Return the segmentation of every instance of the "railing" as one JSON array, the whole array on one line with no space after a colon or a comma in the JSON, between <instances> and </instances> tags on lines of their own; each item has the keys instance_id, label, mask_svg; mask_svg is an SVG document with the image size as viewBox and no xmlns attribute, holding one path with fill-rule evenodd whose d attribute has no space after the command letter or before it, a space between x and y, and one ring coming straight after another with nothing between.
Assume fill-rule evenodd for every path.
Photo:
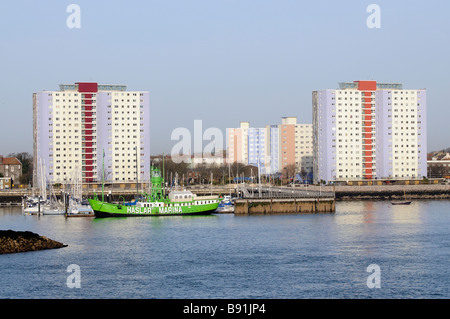
<instances>
[{"instance_id":1,"label":"railing","mask_svg":"<svg viewBox=\"0 0 450 319\"><path fill-rule=\"evenodd\" d=\"M312 190L307 187L300 189L296 189L281 187L248 187L244 184L240 184L236 189L241 192L241 196L244 198L261 198L265 199L270 198L334 198L335 196L334 192L326 191L322 191L319 186L319 190Z\"/></svg>"}]
</instances>

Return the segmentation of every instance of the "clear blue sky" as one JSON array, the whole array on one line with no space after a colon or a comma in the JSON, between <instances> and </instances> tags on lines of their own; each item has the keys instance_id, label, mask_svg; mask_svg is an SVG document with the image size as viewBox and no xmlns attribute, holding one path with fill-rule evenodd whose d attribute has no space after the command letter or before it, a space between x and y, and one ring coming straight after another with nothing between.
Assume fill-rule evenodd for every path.
<instances>
[{"instance_id":1,"label":"clear blue sky","mask_svg":"<svg viewBox=\"0 0 450 319\"><path fill-rule=\"evenodd\" d=\"M351 0L347 1L251 0L210 0L106 1L93 0L49 1L2 1L0 12L0 108L1 112L0 137L0 154L25 151L32 152L32 93L42 90L57 90L59 84L83 81L93 81L106 84L126 84L130 90L149 90L151 98L151 132L152 154L169 152L176 142L169 139L173 129L183 127L193 130L195 119L203 120L203 128L218 127L225 133L226 127L237 127L240 121L248 120L253 127L279 123L282 116L297 116L300 123L311 123L311 91L337 87L337 82L372 79L382 82L400 82L408 89L426 88L428 92L428 151L449 147L450 91L450 4L449 0L421 1L405 1ZM81 7L81 29L70 29L66 26L67 6L73 2ZM381 29L370 29L366 26L367 6L373 2L381 7Z\"/></svg>"}]
</instances>

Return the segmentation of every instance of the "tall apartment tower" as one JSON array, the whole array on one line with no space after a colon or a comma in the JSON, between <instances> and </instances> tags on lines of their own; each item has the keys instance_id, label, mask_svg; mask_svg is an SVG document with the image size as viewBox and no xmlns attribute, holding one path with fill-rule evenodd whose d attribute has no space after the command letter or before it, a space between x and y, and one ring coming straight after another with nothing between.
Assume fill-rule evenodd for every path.
<instances>
[{"instance_id":1,"label":"tall apartment tower","mask_svg":"<svg viewBox=\"0 0 450 319\"><path fill-rule=\"evenodd\" d=\"M140 181L149 178L150 162L150 130L149 93L145 91L127 91L126 85L103 85L91 82L81 82L73 84L61 84L59 91L43 91L33 94L34 165L33 184L38 186L44 174L47 182L58 183L69 182L77 171L83 183L96 182L101 181L103 177L103 160L105 181L135 181L138 174Z\"/></svg>"},{"instance_id":2,"label":"tall apartment tower","mask_svg":"<svg viewBox=\"0 0 450 319\"><path fill-rule=\"evenodd\" d=\"M240 128L227 128L228 144L227 149L227 153L228 163L237 163L248 164L248 130L250 127L249 122L240 122Z\"/></svg>"},{"instance_id":3,"label":"tall apartment tower","mask_svg":"<svg viewBox=\"0 0 450 319\"><path fill-rule=\"evenodd\" d=\"M427 150L426 107L426 90L405 90L400 83L378 83L374 81L355 81L351 82L339 83L339 89L330 89L312 92L314 163L313 168L315 181L356 180L421 178L427 174L426 163Z\"/></svg>"},{"instance_id":4,"label":"tall apartment tower","mask_svg":"<svg viewBox=\"0 0 450 319\"><path fill-rule=\"evenodd\" d=\"M270 133L271 131L269 127L259 128L250 127L249 122L240 122L240 128L228 128L227 131L228 140L227 151L227 163L239 163L248 165L259 166L261 174L270 174L271 170L270 145Z\"/></svg>"},{"instance_id":5,"label":"tall apartment tower","mask_svg":"<svg viewBox=\"0 0 450 319\"><path fill-rule=\"evenodd\" d=\"M280 163L279 168L282 173L290 167L295 166L296 172L306 172L304 173L312 172L312 163L313 165L312 156L313 147L312 140L312 124L297 124L297 117L283 117L281 125L278 125L280 134Z\"/></svg>"},{"instance_id":6,"label":"tall apartment tower","mask_svg":"<svg viewBox=\"0 0 450 319\"><path fill-rule=\"evenodd\" d=\"M266 160L267 169L266 174L273 174L279 172L280 162L280 142L279 125L267 125L266 128L267 135L266 139L267 147L266 146L267 156L268 160Z\"/></svg>"},{"instance_id":7,"label":"tall apartment tower","mask_svg":"<svg viewBox=\"0 0 450 319\"><path fill-rule=\"evenodd\" d=\"M247 141L248 149L248 164L259 167L261 174L266 174L270 171L266 167L266 162L269 162L268 153L267 132L266 128L254 128L252 127L248 129L248 143Z\"/></svg>"}]
</instances>

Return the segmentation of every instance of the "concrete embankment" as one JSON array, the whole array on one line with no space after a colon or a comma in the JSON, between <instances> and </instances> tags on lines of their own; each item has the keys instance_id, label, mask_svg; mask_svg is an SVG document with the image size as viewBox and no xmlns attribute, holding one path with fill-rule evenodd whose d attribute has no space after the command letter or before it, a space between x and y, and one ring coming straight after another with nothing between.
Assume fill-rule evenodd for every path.
<instances>
[{"instance_id":1,"label":"concrete embankment","mask_svg":"<svg viewBox=\"0 0 450 319\"><path fill-rule=\"evenodd\" d=\"M0 254L6 254L22 252L62 248L68 246L61 243L39 235L32 232L26 231L0 230Z\"/></svg>"},{"instance_id":2,"label":"concrete embankment","mask_svg":"<svg viewBox=\"0 0 450 319\"><path fill-rule=\"evenodd\" d=\"M395 200L407 198L408 199L450 199L450 185L434 184L420 184L418 185L384 185L330 186L302 185L294 188L288 187L283 187L282 190L287 194L292 193L293 198L252 198L235 200L235 214L250 214L303 213L328 213L335 212L335 201L360 200ZM306 198L301 198L301 194L325 194L323 193L333 194L335 198L320 198L316 197Z\"/></svg>"},{"instance_id":3,"label":"concrete embankment","mask_svg":"<svg viewBox=\"0 0 450 319\"><path fill-rule=\"evenodd\" d=\"M335 200L332 198L327 198L315 199L311 198L307 199L303 198L302 199L294 198L284 198L260 199L257 198L253 199L239 199L235 201L235 208L234 215L247 214L300 214L323 213L331 213L335 212Z\"/></svg>"}]
</instances>

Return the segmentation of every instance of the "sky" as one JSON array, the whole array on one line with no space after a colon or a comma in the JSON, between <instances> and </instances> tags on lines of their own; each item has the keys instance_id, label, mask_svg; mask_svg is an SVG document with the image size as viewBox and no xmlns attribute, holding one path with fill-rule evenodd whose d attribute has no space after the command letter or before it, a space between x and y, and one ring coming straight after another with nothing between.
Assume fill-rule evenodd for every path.
<instances>
[{"instance_id":1,"label":"sky","mask_svg":"<svg viewBox=\"0 0 450 319\"><path fill-rule=\"evenodd\" d=\"M0 154L33 151L32 93L44 90L59 90L59 84L89 81L104 84L126 84L129 90L150 91L151 130L151 154L169 153L177 141L171 140L171 133L178 128L186 128L193 133L195 120L201 120L203 129L218 128L222 131L225 145L226 128L238 127L240 121L249 121L252 127L262 127L269 124L279 124L283 116L296 116L299 123L312 123L312 91L337 88L339 82L362 80L402 83L405 89L427 89L428 152L450 147L449 119L450 113L448 93L450 88L450 4L449 0L417 1L348 0L344 1L256 0L109 0L71 1L52 0L2 1L0 12ZM380 28L369 28L366 21L373 12L366 12L369 4L377 4L380 10ZM80 7L80 28L68 28L67 20L73 12L65 11L71 3Z\"/></svg>"}]
</instances>

